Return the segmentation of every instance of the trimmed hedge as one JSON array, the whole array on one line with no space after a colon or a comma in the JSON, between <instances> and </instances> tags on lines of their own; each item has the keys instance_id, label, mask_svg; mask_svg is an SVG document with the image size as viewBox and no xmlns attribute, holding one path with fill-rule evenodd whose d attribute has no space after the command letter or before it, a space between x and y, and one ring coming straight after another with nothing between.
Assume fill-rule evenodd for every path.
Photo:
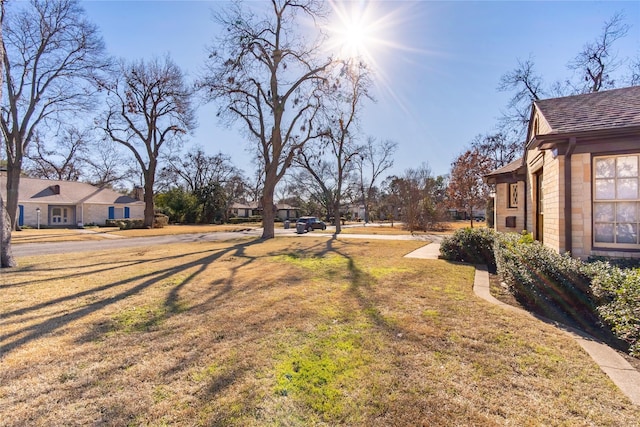
<instances>
[{"instance_id":1,"label":"trimmed hedge","mask_svg":"<svg viewBox=\"0 0 640 427\"><path fill-rule=\"evenodd\" d=\"M590 287L592 271L589 265L566 254L561 255L536 241L528 242L520 236L506 232L496 239L494 248L498 275L522 304L530 308L541 308L544 315L554 319L565 316L575 319L587 319L590 324L598 324L599 320L594 299Z\"/></svg>"},{"instance_id":2,"label":"trimmed hedge","mask_svg":"<svg viewBox=\"0 0 640 427\"><path fill-rule=\"evenodd\" d=\"M457 230L451 237L446 238L441 242L440 251L441 258L453 261L467 262L473 264L484 264L488 265L490 269L495 269L496 264L493 249L494 244L497 234L493 229L485 228L465 228Z\"/></svg>"},{"instance_id":3,"label":"trimmed hedge","mask_svg":"<svg viewBox=\"0 0 640 427\"><path fill-rule=\"evenodd\" d=\"M611 327L616 336L630 344L630 353L635 356L640 356L640 269L623 269L603 263L597 269L592 281L592 290L598 302L597 310L602 319Z\"/></svg>"},{"instance_id":4,"label":"trimmed hedge","mask_svg":"<svg viewBox=\"0 0 640 427\"><path fill-rule=\"evenodd\" d=\"M633 356L640 356L640 269L621 268L617 265L629 265L629 262L599 261L586 263L567 254L560 254L533 240L529 234L495 233L490 229L459 229L452 237L442 240L440 257L451 260L494 265L500 278L523 306L548 318L577 327L617 347L628 349Z\"/></svg>"}]
</instances>

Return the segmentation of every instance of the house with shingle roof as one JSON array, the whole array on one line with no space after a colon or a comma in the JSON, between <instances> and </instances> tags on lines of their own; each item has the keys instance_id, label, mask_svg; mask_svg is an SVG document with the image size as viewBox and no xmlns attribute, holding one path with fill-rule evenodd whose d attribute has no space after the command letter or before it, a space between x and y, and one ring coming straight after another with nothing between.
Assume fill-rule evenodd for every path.
<instances>
[{"instance_id":1,"label":"house with shingle roof","mask_svg":"<svg viewBox=\"0 0 640 427\"><path fill-rule=\"evenodd\" d=\"M640 257L640 85L594 93L535 101L532 107L524 156L484 177L487 182L495 185L495 227L498 231L531 232L535 239L560 252L569 252L574 256L585 259L591 256Z\"/></svg>"},{"instance_id":2,"label":"house with shingle roof","mask_svg":"<svg viewBox=\"0 0 640 427\"><path fill-rule=\"evenodd\" d=\"M144 218L144 202L137 198L127 196L107 188L99 188L83 182L49 180L21 177L19 187L18 210L18 225L23 226L30 226L69 227L81 226L85 224L104 225L107 219ZM0 190L6 201L6 172L0 172Z\"/></svg>"}]
</instances>

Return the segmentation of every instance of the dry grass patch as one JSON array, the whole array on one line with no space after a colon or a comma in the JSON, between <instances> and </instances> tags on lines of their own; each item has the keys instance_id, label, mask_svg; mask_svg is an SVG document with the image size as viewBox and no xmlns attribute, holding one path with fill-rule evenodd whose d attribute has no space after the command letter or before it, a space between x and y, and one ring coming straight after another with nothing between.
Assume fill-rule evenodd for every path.
<instances>
[{"instance_id":1,"label":"dry grass patch","mask_svg":"<svg viewBox=\"0 0 640 427\"><path fill-rule=\"evenodd\" d=\"M554 328L524 316L509 313L475 298L472 291L473 268L437 260L406 259L402 256L419 246L420 242L335 240L319 236L300 239L244 240L171 245L86 254L21 258L17 269L2 273L0 311L0 418L2 425L291 425L637 425L640 414L575 343Z\"/></svg>"},{"instance_id":2,"label":"dry grass patch","mask_svg":"<svg viewBox=\"0 0 640 427\"><path fill-rule=\"evenodd\" d=\"M81 229L34 229L26 228L19 231L12 232L11 240L12 244L32 243L57 242L78 241L97 240L101 240L105 237L100 234L117 230L117 228L89 229L86 232Z\"/></svg>"}]
</instances>

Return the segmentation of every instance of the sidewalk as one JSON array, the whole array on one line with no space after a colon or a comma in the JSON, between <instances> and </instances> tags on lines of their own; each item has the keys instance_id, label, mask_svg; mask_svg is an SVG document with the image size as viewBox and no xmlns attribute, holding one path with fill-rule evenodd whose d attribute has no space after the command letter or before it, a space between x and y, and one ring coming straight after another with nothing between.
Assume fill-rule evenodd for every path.
<instances>
[{"instance_id":1,"label":"sidewalk","mask_svg":"<svg viewBox=\"0 0 640 427\"><path fill-rule=\"evenodd\" d=\"M550 322L574 339L590 356L621 391L636 405L640 405L640 373L623 357L613 349L583 332L554 322ZM546 321L526 311L502 302L490 295L489 274L485 265L477 265L475 275L473 289L475 294L484 300L510 311L537 318L538 320ZM404 256L409 258L438 259L440 243L431 243Z\"/></svg>"}]
</instances>

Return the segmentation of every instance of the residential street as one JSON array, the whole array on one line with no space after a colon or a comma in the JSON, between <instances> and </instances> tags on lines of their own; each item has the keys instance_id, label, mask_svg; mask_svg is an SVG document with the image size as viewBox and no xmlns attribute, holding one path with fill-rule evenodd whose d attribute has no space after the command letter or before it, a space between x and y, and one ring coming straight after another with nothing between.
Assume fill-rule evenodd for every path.
<instances>
[{"instance_id":1,"label":"residential street","mask_svg":"<svg viewBox=\"0 0 640 427\"><path fill-rule=\"evenodd\" d=\"M258 228L240 232L219 232L188 234L181 234L162 236L126 238L111 238L100 240L52 243L24 243L12 245L13 254L17 257L63 253L97 251L133 247L139 247L177 243L229 240L248 237L260 237L263 229ZM439 235L386 235L364 234L340 234L338 238L361 239L373 239L434 241L439 242L443 237ZM276 235L302 238L308 236L332 236L332 226L323 232L318 231L302 234L297 234L294 229L276 229Z\"/></svg>"}]
</instances>

